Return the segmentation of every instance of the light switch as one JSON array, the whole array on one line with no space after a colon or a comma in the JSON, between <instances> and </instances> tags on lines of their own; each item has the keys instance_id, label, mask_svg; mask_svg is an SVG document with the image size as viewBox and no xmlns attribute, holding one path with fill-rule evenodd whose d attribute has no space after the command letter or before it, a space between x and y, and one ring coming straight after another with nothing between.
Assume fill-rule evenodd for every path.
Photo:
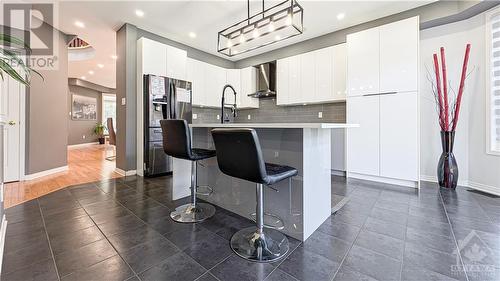
<instances>
[{"instance_id":1,"label":"light switch","mask_svg":"<svg viewBox=\"0 0 500 281\"><path fill-rule=\"evenodd\" d=\"M121 101L121 105L126 105L126 98L122 98Z\"/></svg>"},{"instance_id":2,"label":"light switch","mask_svg":"<svg viewBox=\"0 0 500 281\"><path fill-rule=\"evenodd\" d=\"M251 115L249 115L251 114L247 115L247 119L250 120L251 120Z\"/></svg>"},{"instance_id":3,"label":"light switch","mask_svg":"<svg viewBox=\"0 0 500 281\"><path fill-rule=\"evenodd\" d=\"M197 119L197 114L194 114L192 115L193 119Z\"/></svg>"},{"instance_id":4,"label":"light switch","mask_svg":"<svg viewBox=\"0 0 500 281\"><path fill-rule=\"evenodd\" d=\"M85 139L87 137L84 135L82 135L82 139Z\"/></svg>"},{"instance_id":5,"label":"light switch","mask_svg":"<svg viewBox=\"0 0 500 281\"><path fill-rule=\"evenodd\" d=\"M220 115L218 113L217 118L217 120L220 120Z\"/></svg>"},{"instance_id":6,"label":"light switch","mask_svg":"<svg viewBox=\"0 0 500 281\"><path fill-rule=\"evenodd\" d=\"M322 116L323 118L322 112L318 112L318 118L321 119L322 119Z\"/></svg>"}]
</instances>

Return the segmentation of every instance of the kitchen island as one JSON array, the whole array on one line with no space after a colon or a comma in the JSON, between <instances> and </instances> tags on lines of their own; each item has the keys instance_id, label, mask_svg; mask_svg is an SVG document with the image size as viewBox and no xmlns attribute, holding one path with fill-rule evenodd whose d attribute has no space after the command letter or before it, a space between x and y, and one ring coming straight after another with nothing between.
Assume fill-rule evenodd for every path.
<instances>
[{"instance_id":1,"label":"kitchen island","mask_svg":"<svg viewBox=\"0 0 500 281\"><path fill-rule=\"evenodd\" d=\"M224 124L212 123L210 124L191 124L193 143L193 147L215 149L210 132L211 128L253 128L257 131L265 160L267 162L295 167L298 171L298 175L292 178L291 184L286 180L278 183L271 188L266 187L264 192L264 212L277 216L282 219L283 223L281 231L293 237L302 241L306 240L331 214L331 129L344 129L356 127L358 125L341 123L232 123ZM216 157L200 162L198 173L198 185L208 185L213 188L213 192L208 196L198 195L201 199L248 218L252 218L256 204L255 183L249 182L224 175L218 168ZM174 165L174 193L178 199L188 195L190 163ZM274 223L272 217L266 217L266 223Z\"/></svg>"}]
</instances>

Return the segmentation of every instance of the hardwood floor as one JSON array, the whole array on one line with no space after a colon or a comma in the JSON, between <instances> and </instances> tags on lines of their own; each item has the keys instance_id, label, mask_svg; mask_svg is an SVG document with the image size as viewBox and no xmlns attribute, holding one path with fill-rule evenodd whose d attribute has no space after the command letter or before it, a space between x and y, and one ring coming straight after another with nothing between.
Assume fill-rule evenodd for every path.
<instances>
[{"instance_id":1,"label":"hardwood floor","mask_svg":"<svg viewBox=\"0 0 500 281\"><path fill-rule=\"evenodd\" d=\"M32 180L9 183L5 184L4 191L4 203L6 208L12 207L21 203L44 195L68 186L113 178L122 177L115 170L115 161L107 161L104 157L114 155L114 147L107 145L92 145L88 146L68 149L68 171L58 173Z\"/></svg>"}]
</instances>

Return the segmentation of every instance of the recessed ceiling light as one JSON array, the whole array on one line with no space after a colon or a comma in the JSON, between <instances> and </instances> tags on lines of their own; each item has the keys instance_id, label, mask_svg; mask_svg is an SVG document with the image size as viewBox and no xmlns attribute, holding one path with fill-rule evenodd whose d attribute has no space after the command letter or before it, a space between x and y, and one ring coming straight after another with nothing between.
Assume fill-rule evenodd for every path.
<instances>
[{"instance_id":1,"label":"recessed ceiling light","mask_svg":"<svg viewBox=\"0 0 500 281\"><path fill-rule=\"evenodd\" d=\"M94 73L94 71L91 70L87 72L90 74L91 75L95 74Z\"/></svg>"},{"instance_id":2,"label":"recessed ceiling light","mask_svg":"<svg viewBox=\"0 0 500 281\"><path fill-rule=\"evenodd\" d=\"M76 21L75 20L74 25L80 28L84 28L85 26L86 25L82 22L80 21Z\"/></svg>"},{"instance_id":3,"label":"recessed ceiling light","mask_svg":"<svg viewBox=\"0 0 500 281\"><path fill-rule=\"evenodd\" d=\"M188 32L190 33L188 34L190 38L196 38L197 37L196 33L192 32Z\"/></svg>"},{"instance_id":4,"label":"recessed ceiling light","mask_svg":"<svg viewBox=\"0 0 500 281\"><path fill-rule=\"evenodd\" d=\"M145 16L144 15L144 12L141 10L135 10L135 12L136 16L141 17Z\"/></svg>"},{"instance_id":5,"label":"recessed ceiling light","mask_svg":"<svg viewBox=\"0 0 500 281\"><path fill-rule=\"evenodd\" d=\"M111 55L111 58L115 60L118 58L117 55Z\"/></svg>"},{"instance_id":6,"label":"recessed ceiling light","mask_svg":"<svg viewBox=\"0 0 500 281\"><path fill-rule=\"evenodd\" d=\"M337 19L340 20L344 19L345 17L345 13L340 13L337 15Z\"/></svg>"},{"instance_id":7,"label":"recessed ceiling light","mask_svg":"<svg viewBox=\"0 0 500 281\"><path fill-rule=\"evenodd\" d=\"M102 64L98 64L96 65L100 68L104 68L104 65Z\"/></svg>"},{"instance_id":8,"label":"recessed ceiling light","mask_svg":"<svg viewBox=\"0 0 500 281\"><path fill-rule=\"evenodd\" d=\"M87 78L85 76L81 76L81 79L84 80Z\"/></svg>"}]
</instances>

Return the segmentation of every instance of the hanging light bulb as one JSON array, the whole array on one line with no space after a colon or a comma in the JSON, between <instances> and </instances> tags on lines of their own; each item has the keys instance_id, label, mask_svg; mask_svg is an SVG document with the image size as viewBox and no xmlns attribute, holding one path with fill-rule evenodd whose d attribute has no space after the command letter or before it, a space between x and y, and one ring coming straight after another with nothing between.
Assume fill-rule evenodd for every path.
<instances>
[{"instance_id":1,"label":"hanging light bulb","mask_svg":"<svg viewBox=\"0 0 500 281\"><path fill-rule=\"evenodd\" d=\"M253 33L252 33L254 38L258 38L260 35L257 27L255 27L253 31Z\"/></svg>"},{"instance_id":2,"label":"hanging light bulb","mask_svg":"<svg viewBox=\"0 0 500 281\"><path fill-rule=\"evenodd\" d=\"M242 32L239 38L240 43L244 43L246 41L245 37L243 33Z\"/></svg>"},{"instance_id":3,"label":"hanging light bulb","mask_svg":"<svg viewBox=\"0 0 500 281\"><path fill-rule=\"evenodd\" d=\"M275 30L274 23L271 21L269 24L269 32L273 32Z\"/></svg>"}]
</instances>

